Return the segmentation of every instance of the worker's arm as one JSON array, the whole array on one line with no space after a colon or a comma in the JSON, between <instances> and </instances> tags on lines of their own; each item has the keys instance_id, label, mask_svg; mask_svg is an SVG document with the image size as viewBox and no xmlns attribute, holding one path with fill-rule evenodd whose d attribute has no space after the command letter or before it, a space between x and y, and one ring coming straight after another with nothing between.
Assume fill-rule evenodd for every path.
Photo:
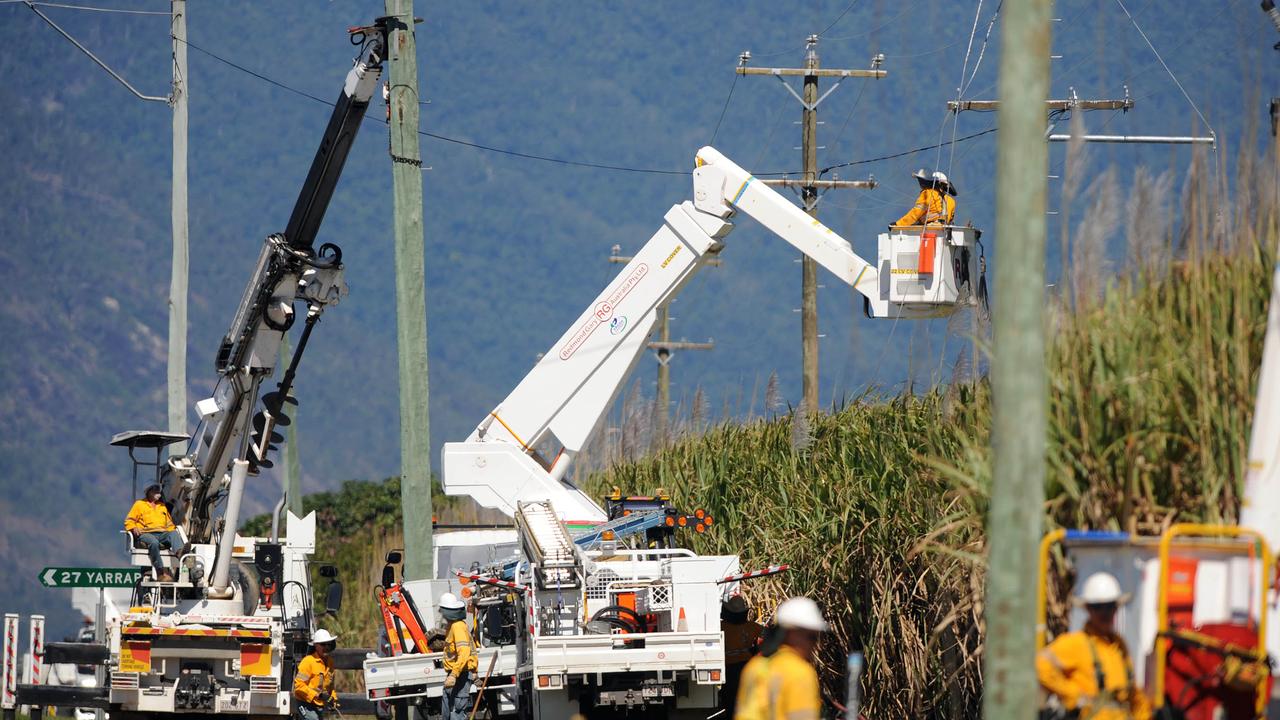
<instances>
[{"instance_id":1,"label":"worker's arm","mask_svg":"<svg viewBox=\"0 0 1280 720\"><path fill-rule=\"evenodd\" d=\"M1036 660L1036 669L1040 685L1048 692L1056 695L1066 709L1073 709L1078 706L1082 695L1081 691L1071 680L1071 672L1075 670L1074 655L1078 654L1073 651L1074 639L1069 636L1062 636L1038 653Z\"/></svg>"},{"instance_id":2,"label":"worker's arm","mask_svg":"<svg viewBox=\"0 0 1280 720\"><path fill-rule=\"evenodd\" d=\"M132 506L124 521L124 529L135 534L144 530L144 526L143 519L146 507L146 503L141 500L137 500Z\"/></svg>"},{"instance_id":3,"label":"worker's arm","mask_svg":"<svg viewBox=\"0 0 1280 720\"><path fill-rule=\"evenodd\" d=\"M903 216L896 221L893 225L900 226L909 226L922 224L924 218L928 210L928 199L924 191L921 191L913 207Z\"/></svg>"}]
</instances>

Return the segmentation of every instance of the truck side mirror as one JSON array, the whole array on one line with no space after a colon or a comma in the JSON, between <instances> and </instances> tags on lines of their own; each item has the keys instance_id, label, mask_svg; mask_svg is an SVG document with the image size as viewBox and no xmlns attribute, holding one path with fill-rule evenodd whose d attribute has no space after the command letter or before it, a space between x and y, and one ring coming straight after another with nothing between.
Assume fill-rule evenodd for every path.
<instances>
[{"instance_id":1,"label":"truck side mirror","mask_svg":"<svg viewBox=\"0 0 1280 720\"><path fill-rule=\"evenodd\" d=\"M332 579L338 577L338 571L336 566L329 564L319 566L319 574L323 577Z\"/></svg>"},{"instance_id":2,"label":"truck side mirror","mask_svg":"<svg viewBox=\"0 0 1280 720\"><path fill-rule=\"evenodd\" d=\"M343 586L340 581L333 581L327 588L325 607L325 613L331 615L336 615L342 606Z\"/></svg>"},{"instance_id":3,"label":"truck side mirror","mask_svg":"<svg viewBox=\"0 0 1280 720\"><path fill-rule=\"evenodd\" d=\"M393 566L389 564L384 566L382 571L381 582L383 589L388 588L395 583L395 575Z\"/></svg>"},{"instance_id":4,"label":"truck side mirror","mask_svg":"<svg viewBox=\"0 0 1280 720\"><path fill-rule=\"evenodd\" d=\"M393 565L401 563L403 558L402 552L398 550L391 550L386 555L386 564Z\"/></svg>"}]
</instances>

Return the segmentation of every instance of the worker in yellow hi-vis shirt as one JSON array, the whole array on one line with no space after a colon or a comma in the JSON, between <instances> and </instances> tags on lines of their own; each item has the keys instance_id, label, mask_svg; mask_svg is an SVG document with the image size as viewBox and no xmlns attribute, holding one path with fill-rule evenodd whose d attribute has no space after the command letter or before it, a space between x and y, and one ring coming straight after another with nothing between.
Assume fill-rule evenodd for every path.
<instances>
[{"instance_id":1,"label":"worker in yellow hi-vis shirt","mask_svg":"<svg viewBox=\"0 0 1280 720\"><path fill-rule=\"evenodd\" d=\"M301 720L320 720L328 709L337 709L337 698L333 691L334 671L333 661L331 655L336 646L336 636L325 629L319 629L312 638L313 652L302 659L295 672L293 694L296 701L295 717Z\"/></svg>"},{"instance_id":2,"label":"worker in yellow hi-vis shirt","mask_svg":"<svg viewBox=\"0 0 1280 720\"><path fill-rule=\"evenodd\" d=\"M146 547L157 581L171 582L174 578L170 570L164 566L160 553L162 549L168 548L180 555L184 544L181 535L176 529L169 510L163 499L161 486L156 483L146 488L143 498L136 501L131 508L124 522L124 527L131 535L136 546Z\"/></svg>"},{"instance_id":3,"label":"worker in yellow hi-vis shirt","mask_svg":"<svg viewBox=\"0 0 1280 720\"><path fill-rule=\"evenodd\" d=\"M920 185L920 193L911 209L894 223L894 226L944 226L953 224L956 209L956 190L944 173L936 171L929 175L921 168L913 175Z\"/></svg>"},{"instance_id":4,"label":"worker in yellow hi-vis shirt","mask_svg":"<svg viewBox=\"0 0 1280 720\"><path fill-rule=\"evenodd\" d=\"M1047 709L1062 717L1083 720L1148 720L1151 715L1149 702L1142 690L1135 686L1132 665L1125 642L1115 630L1115 617L1119 606L1128 600L1114 576L1105 572L1098 572L1088 577L1075 601L1085 606L1088 616L1083 630L1061 635L1040 652L1035 663L1041 687L1056 698L1061 706Z\"/></svg>"},{"instance_id":5,"label":"worker in yellow hi-vis shirt","mask_svg":"<svg viewBox=\"0 0 1280 720\"><path fill-rule=\"evenodd\" d=\"M822 711L818 677L812 661L821 634L829 629L816 603L809 598L797 597L783 602L775 613L775 626L769 634L782 639L776 651L770 654L769 639L760 654L744 667L734 720L818 720Z\"/></svg>"},{"instance_id":6,"label":"worker in yellow hi-vis shirt","mask_svg":"<svg viewBox=\"0 0 1280 720\"><path fill-rule=\"evenodd\" d=\"M442 720L468 720L471 702L470 691L478 664L478 659L474 651L472 638L465 622L466 605L452 593L445 593L440 597L439 606L441 615L448 625L444 643L444 655L442 663L448 674L444 683L442 698Z\"/></svg>"}]
</instances>

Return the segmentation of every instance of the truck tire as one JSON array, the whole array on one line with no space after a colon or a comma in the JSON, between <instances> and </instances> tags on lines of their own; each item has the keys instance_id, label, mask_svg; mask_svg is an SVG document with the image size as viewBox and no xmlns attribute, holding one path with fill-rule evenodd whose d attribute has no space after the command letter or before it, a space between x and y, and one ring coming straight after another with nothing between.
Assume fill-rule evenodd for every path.
<instances>
[{"instance_id":1,"label":"truck tire","mask_svg":"<svg viewBox=\"0 0 1280 720\"><path fill-rule=\"evenodd\" d=\"M255 613L259 603L260 593L260 587L256 571L252 566L242 560L233 560L230 570L231 580L238 588L240 592L245 616L251 616Z\"/></svg>"}]
</instances>

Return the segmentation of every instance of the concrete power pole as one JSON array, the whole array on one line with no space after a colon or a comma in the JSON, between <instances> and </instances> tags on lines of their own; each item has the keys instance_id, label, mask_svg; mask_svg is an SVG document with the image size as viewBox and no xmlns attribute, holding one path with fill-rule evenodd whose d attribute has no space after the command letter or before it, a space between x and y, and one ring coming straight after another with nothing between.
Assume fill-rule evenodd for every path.
<instances>
[{"instance_id":1,"label":"concrete power pole","mask_svg":"<svg viewBox=\"0 0 1280 720\"><path fill-rule=\"evenodd\" d=\"M993 387L993 476L988 524L989 551L986 590L986 649L983 672L985 680L983 716L987 720L1033 719L1038 705L1034 652L1036 620L1035 593L1027 593L1026 581L1036 575L1036 550L1041 533L1044 493L1048 391L1045 362L1044 292L1048 148L1045 142L1045 104L1049 87L1050 3L1039 0L1008 0L1004 6L999 81L997 188L998 261L995 280Z\"/></svg>"},{"instance_id":2,"label":"concrete power pole","mask_svg":"<svg viewBox=\"0 0 1280 720\"><path fill-rule=\"evenodd\" d=\"M875 181L859 181L819 180L817 162L817 109L819 104L835 90L843 78L883 78L888 73L878 68L878 58L870 70L821 69L817 51L818 35L808 37L804 68L751 68L744 65L750 54L745 52L737 71L739 75L770 75L778 78L790 94L802 103L802 138L803 178L799 183L788 179L764 180L767 185L800 188L806 212L817 218L818 189L851 188L875 188ZM809 416L817 415L819 403L818 363L817 266L812 259L802 255L802 349L803 407ZM787 76L803 76L803 95L797 95L783 79ZM834 77L838 80L826 94L819 96L818 77Z\"/></svg>"},{"instance_id":3,"label":"concrete power pole","mask_svg":"<svg viewBox=\"0 0 1280 720\"><path fill-rule=\"evenodd\" d=\"M170 432L187 433L186 368L187 340L187 304L189 261L188 246L187 177L188 101L187 91L186 0L171 0L172 70L172 187L171 206L172 252L171 283L169 298L169 323L167 385L168 391L168 428ZM185 445L178 443L171 446L171 453L185 453Z\"/></svg>"},{"instance_id":4,"label":"concrete power pole","mask_svg":"<svg viewBox=\"0 0 1280 720\"><path fill-rule=\"evenodd\" d=\"M385 0L385 13L396 22L389 35L389 124L393 177L401 438L401 491L405 555L404 574L407 579L427 579L433 576L432 527L432 494L428 402L429 398L428 375L423 214L423 185L419 143L419 101L413 0Z\"/></svg>"}]
</instances>

